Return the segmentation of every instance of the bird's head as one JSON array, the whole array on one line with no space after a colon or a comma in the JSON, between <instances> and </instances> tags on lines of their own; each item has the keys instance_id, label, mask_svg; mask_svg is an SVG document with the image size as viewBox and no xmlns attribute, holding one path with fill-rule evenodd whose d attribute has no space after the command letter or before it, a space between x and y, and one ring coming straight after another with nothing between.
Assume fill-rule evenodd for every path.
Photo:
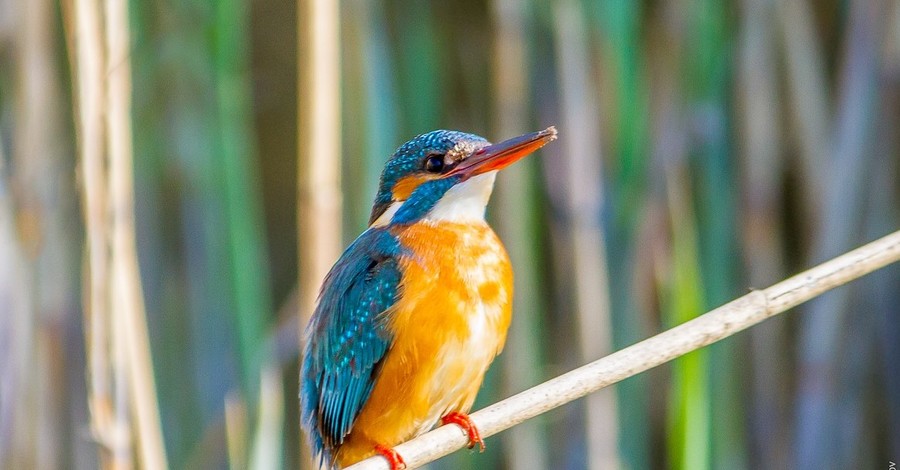
<instances>
[{"instance_id":1,"label":"bird's head","mask_svg":"<svg viewBox=\"0 0 900 470\"><path fill-rule=\"evenodd\" d=\"M455 131L439 130L420 135L401 145L386 163L370 219L370 226L382 226L390 224L408 224L424 219L460 221L483 218L485 207L492 191L496 172L538 149L558 136L556 129L551 127L544 130L516 137L497 144L492 144L480 136Z\"/></svg>"}]
</instances>

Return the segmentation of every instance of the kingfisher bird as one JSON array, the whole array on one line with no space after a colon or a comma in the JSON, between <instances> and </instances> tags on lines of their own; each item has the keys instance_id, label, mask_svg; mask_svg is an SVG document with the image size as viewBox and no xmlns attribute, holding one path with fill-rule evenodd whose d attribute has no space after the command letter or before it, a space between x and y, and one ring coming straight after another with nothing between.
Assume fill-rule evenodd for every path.
<instances>
[{"instance_id":1,"label":"kingfisher bird","mask_svg":"<svg viewBox=\"0 0 900 470\"><path fill-rule=\"evenodd\" d=\"M380 453L395 470L405 468L404 460L392 447L433 428L438 423L459 425L468 437L470 450L477 444L483 452L485 443L468 415L490 363L502 350L511 318L512 268L504 246L485 220L485 211L498 171L557 138L555 127L492 144L480 136L456 131L438 130L422 134L400 146L385 164L367 229L347 248L324 279L314 313L306 329L301 374L301 422L321 466L339 469Z\"/></svg>"}]
</instances>

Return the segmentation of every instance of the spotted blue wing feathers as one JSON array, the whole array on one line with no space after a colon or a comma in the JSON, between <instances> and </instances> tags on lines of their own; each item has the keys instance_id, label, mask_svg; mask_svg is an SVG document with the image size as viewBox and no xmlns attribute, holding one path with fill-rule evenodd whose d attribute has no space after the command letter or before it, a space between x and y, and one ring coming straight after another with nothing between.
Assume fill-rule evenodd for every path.
<instances>
[{"instance_id":1,"label":"spotted blue wing feathers","mask_svg":"<svg viewBox=\"0 0 900 470\"><path fill-rule=\"evenodd\" d=\"M351 429L354 421L371 393L377 377L380 362L390 347L391 335L385 325L385 313L390 311L397 298L401 276L397 258L402 249L399 243L386 229L369 229L349 246L325 279L316 309L306 331L306 344L301 374L301 421L310 438L313 448L323 461L330 463L334 452Z\"/></svg>"}]
</instances>

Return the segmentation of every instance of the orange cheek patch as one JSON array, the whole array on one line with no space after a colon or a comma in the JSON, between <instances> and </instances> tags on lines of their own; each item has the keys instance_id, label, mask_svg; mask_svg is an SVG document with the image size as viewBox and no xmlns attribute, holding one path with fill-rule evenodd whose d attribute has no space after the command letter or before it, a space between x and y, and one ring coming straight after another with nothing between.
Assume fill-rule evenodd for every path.
<instances>
[{"instance_id":1,"label":"orange cheek patch","mask_svg":"<svg viewBox=\"0 0 900 470\"><path fill-rule=\"evenodd\" d=\"M393 199L395 201L400 201L408 199L414 190L417 188L423 183L436 178L432 176L416 175L411 175L402 178L395 183L392 193Z\"/></svg>"}]
</instances>

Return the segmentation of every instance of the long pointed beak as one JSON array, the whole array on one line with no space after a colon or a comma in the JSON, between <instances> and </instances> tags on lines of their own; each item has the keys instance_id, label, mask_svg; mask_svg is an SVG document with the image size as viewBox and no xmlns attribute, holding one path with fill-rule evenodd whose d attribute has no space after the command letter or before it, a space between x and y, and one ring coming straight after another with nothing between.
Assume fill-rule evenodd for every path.
<instances>
[{"instance_id":1,"label":"long pointed beak","mask_svg":"<svg viewBox=\"0 0 900 470\"><path fill-rule=\"evenodd\" d=\"M494 170L499 170L532 153L557 138L557 129L552 126L543 130L527 134L485 147L475 152L451 170L445 176L463 175L465 179Z\"/></svg>"}]
</instances>

